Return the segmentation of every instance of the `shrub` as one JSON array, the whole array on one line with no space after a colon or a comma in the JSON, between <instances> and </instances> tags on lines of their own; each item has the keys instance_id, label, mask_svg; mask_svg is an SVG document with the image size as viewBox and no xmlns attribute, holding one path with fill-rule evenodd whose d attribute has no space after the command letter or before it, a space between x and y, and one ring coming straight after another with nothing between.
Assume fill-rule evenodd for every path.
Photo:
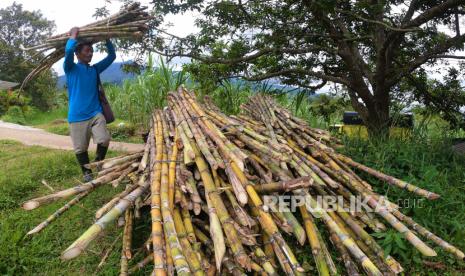
<instances>
[{"instance_id":1,"label":"shrub","mask_svg":"<svg viewBox=\"0 0 465 276\"><path fill-rule=\"evenodd\" d=\"M15 123L19 124L24 125L26 124L26 120L24 114L23 109L19 106L14 105L9 107L8 110L2 118L3 120L8 122Z\"/></svg>"},{"instance_id":2,"label":"shrub","mask_svg":"<svg viewBox=\"0 0 465 276\"><path fill-rule=\"evenodd\" d=\"M22 95L19 95L18 92L12 91L0 90L0 116L3 115L9 110L10 106L16 106L24 108L28 105L29 101L30 100Z\"/></svg>"}]
</instances>

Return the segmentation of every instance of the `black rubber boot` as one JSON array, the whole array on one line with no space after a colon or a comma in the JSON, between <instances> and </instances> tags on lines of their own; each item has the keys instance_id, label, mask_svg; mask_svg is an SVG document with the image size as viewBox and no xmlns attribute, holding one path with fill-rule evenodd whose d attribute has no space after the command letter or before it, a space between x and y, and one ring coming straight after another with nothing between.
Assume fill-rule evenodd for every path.
<instances>
[{"instance_id":1,"label":"black rubber boot","mask_svg":"<svg viewBox=\"0 0 465 276\"><path fill-rule=\"evenodd\" d=\"M98 143L96 151L96 156L95 161L100 161L104 160L108 149L108 147L106 147Z\"/></svg>"},{"instance_id":2,"label":"black rubber boot","mask_svg":"<svg viewBox=\"0 0 465 276\"><path fill-rule=\"evenodd\" d=\"M106 147L98 143L96 151L96 156L95 161L100 161L104 160L108 149L108 147ZM97 171L101 171L102 169L102 165L97 165Z\"/></svg>"},{"instance_id":3,"label":"black rubber boot","mask_svg":"<svg viewBox=\"0 0 465 276\"><path fill-rule=\"evenodd\" d=\"M83 173L83 178L84 182L89 182L93 180L92 174L92 170L89 169L84 166L84 165L89 164L89 159L88 152L86 151L75 155L78 161L80 166Z\"/></svg>"}]
</instances>

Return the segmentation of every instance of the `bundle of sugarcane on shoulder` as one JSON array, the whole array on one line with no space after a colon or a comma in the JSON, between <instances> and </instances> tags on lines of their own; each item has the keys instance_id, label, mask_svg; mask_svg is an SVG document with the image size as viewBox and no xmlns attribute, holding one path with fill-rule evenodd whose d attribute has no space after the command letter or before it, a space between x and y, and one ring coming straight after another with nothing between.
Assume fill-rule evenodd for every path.
<instances>
[{"instance_id":1,"label":"bundle of sugarcane on shoulder","mask_svg":"<svg viewBox=\"0 0 465 276\"><path fill-rule=\"evenodd\" d=\"M112 38L117 38L138 40L142 38L144 33L148 31L148 23L153 17L146 11L147 7L141 5L137 2L124 7L117 13L106 18L90 24L80 27L79 39L80 43L95 43ZM50 68L54 64L64 57L65 53L65 46L69 37L69 33L63 33L48 38L41 44L24 48L24 50L29 52L31 56L35 56L44 55L36 68L29 73L23 81L20 89L22 89L32 80L40 74Z\"/></svg>"},{"instance_id":2,"label":"bundle of sugarcane on shoulder","mask_svg":"<svg viewBox=\"0 0 465 276\"><path fill-rule=\"evenodd\" d=\"M399 232L408 242L425 256L436 256L436 251L430 246L436 246L460 259L465 258L462 252L400 212L398 206L374 191L370 183L355 172L361 172L430 200L437 199L438 195L363 165L335 151L332 146L339 142L325 131L308 127L306 123L275 103L271 97L257 94L242 106L242 114L235 116L224 115L207 97L201 105L192 93L181 88L168 94L168 107L153 112L149 136L144 151L90 164L92 168L101 167L97 177L90 182L62 191L27 201L22 207L29 210L60 199L76 196L28 234L37 233L77 202L102 185L128 183L125 190L117 195L96 212L96 222L62 253L61 258L67 260L77 257L110 225L123 217L125 222L121 252L121 276L149 267L155 275L221 275L225 274L242 275L252 273L263 275L295 275L312 274L301 266L295 250L311 252L318 275L334 275L343 273L351 275L394 275L403 271L401 264L391 256L387 255L371 234L393 229ZM151 217L151 231L149 235L133 228L133 221L145 206ZM302 199L295 210L282 208L279 199L291 196ZM355 196L362 198L371 209L347 210L350 199ZM141 249L133 248L131 238L135 235L149 237ZM342 203L327 207L327 201L316 199L322 197L343 197ZM133 257L135 252L146 252L141 262L134 264ZM340 267L335 266L334 254L344 261Z\"/></svg>"}]
</instances>

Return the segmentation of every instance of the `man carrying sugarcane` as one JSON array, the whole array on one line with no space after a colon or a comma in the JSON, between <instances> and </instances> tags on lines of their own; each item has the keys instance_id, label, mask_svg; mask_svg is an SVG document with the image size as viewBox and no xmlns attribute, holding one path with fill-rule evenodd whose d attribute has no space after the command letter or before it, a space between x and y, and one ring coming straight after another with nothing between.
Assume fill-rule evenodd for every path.
<instances>
[{"instance_id":1,"label":"man carrying sugarcane","mask_svg":"<svg viewBox=\"0 0 465 276\"><path fill-rule=\"evenodd\" d=\"M73 147L78 161L84 176L84 183L93 180L92 171L84 166L89 163L88 148L91 136L95 144L97 144L96 157L96 161L104 160L110 141L110 134L107 128L105 118L102 113L102 107L99 99L98 90L98 75L111 65L116 57L115 51L112 43L107 39L106 44L108 55L104 59L94 65L90 66L93 54L92 43L79 43L77 39L79 32L79 28L75 27L70 30L70 37L67 42L65 49L64 71L66 75L68 90L69 102L68 119ZM74 63L74 53L79 61Z\"/></svg>"}]
</instances>

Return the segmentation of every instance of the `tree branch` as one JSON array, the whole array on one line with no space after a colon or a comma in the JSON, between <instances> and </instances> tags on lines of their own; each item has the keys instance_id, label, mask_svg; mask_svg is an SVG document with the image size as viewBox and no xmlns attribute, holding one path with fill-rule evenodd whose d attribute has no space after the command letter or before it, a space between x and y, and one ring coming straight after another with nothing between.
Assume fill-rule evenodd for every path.
<instances>
[{"instance_id":1,"label":"tree branch","mask_svg":"<svg viewBox=\"0 0 465 276\"><path fill-rule=\"evenodd\" d=\"M326 85L327 84L327 80L322 80L322 82L316 85L309 85L305 84L300 81L298 81L298 86L312 90L316 90L320 89Z\"/></svg>"},{"instance_id":2,"label":"tree branch","mask_svg":"<svg viewBox=\"0 0 465 276\"><path fill-rule=\"evenodd\" d=\"M436 55L431 58L438 58L453 59L464 59L465 61L465 56L461 56L449 55Z\"/></svg>"},{"instance_id":3,"label":"tree branch","mask_svg":"<svg viewBox=\"0 0 465 276\"><path fill-rule=\"evenodd\" d=\"M402 24L406 23L406 22L410 21L413 16L415 12L417 7L415 6L418 4L418 0L412 0L407 11L402 20Z\"/></svg>"},{"instance_id":4,"label":"tree branch","mask_svg":"<svg viewBox=\"0 0 465 276\"><path fill-rule=\"evenodd\" d=\"M458 9L456 6L455 12L455 16L454 14L455 20L455 27L456 35L459 36L460 36L460 23L459 18Z\"/></svg>"},{"instance_id":5,"label":"tree branch","mask_svg":"<svg viewBox=\"0 0 465 276\"><path fill-rule=\"evenodd\" d=\"M271 72L252 76L244 75L238 75L235 77L240 77L246 80L251 81L260 81L271 78L293 74L309 76L315 77L320 79L324 81L330 81L342 84L349 86L349 80L339 77L333 76L319 72L308 70L296 68L292 68L290 69L286 69L279 71Z\"/></svg>"},{"instance_id":6,"label":"tree branch","mask_svg":"<svg viewBox=\"0 0 465 276\"><path fill-rule=\"evenodd\" d=\"M155 50L155 52L161 55L169 57L179 56L180 57L187 57L201 61L208 64L219 64L232 65L240 63L245 62L251 61L256 59L267 54L275 53L284 54L284 53L291 54L303 54L315 52L325 52L331 55L336 55L336 53L331 51L331 49L315 46L314 47L310 47L298 49L290 48L264 48L252 54L245 55L241 57L229 59L217 58L197 55L189 53L175 53L171 54L163 53L159 51Z\"/></svg>"},{"instance_id":7,"label":"tree branch","mask_svg":"<svg viewBox=\"0 0 465 276\"><path fill-rule=\"evenodd\" d=\"M397 32L410 32L421 31L421 28L410 28L412 29L404 28L399 28L395 26L392 26L382 21L365 18L355 13L345 10L337 9L335 10L341 13L347 14L367 23L371 23L379 25L385 28L386 29Z\"/></svg>"},{"instance_id":8,"label":"tree branch","mask_svg":"<svg viewBox=\"0 0 465 276\"><path fill-rule=\"evenodd\" d=\"M432 49L428 51L423 55L416 58L412 61L408 63L408 66L403 68L396 77L391 79L388 86L391 86L398 82L402 78L412 72L420 66L427 62L428 60L436 58L451 58L455 56L451 55L440 55L449 50L452 46L460 44L465 43L465 34L462 35L450 38L444 42L438 45Z\"/></svg>"},{"instance_id":9,"label":"tree branch","mask_svg":"<svg viewBox=\"0 0 465 276\"><path fill-rule=\"evenodd\" d=\"M424 12L413 19L409 21L402 24L401 28L406 28L417 27L429 21L430 20L443 14L450 9L453 8L460 6L465 4L465 0L448 0L431 8L425 11Z\"/></svg>"}]
</instances>

